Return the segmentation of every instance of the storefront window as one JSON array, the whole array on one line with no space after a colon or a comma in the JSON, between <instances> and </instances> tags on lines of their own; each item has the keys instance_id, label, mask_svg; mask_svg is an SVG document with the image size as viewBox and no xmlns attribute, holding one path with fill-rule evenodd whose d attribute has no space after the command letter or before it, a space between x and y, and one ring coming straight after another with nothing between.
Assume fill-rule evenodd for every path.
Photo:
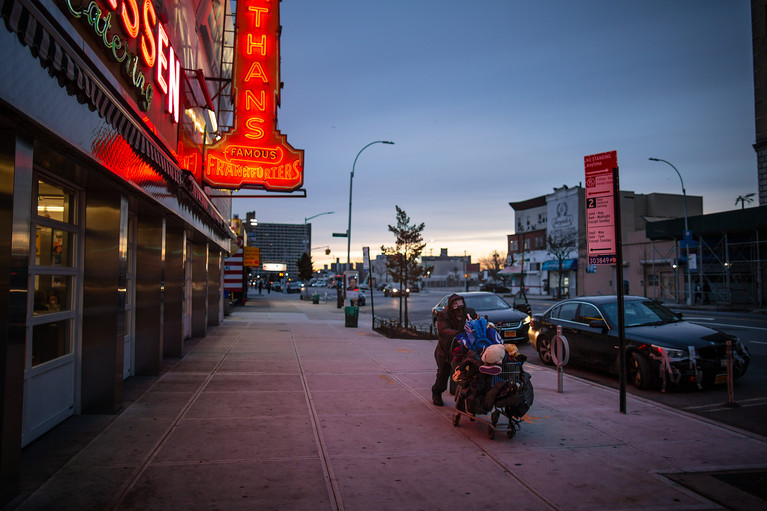
<instances>
[{"instance_id":1,"label":"storefront window","mask_svg":"<svg viewBox=\"0 0 767 511\"><path fill-rule=\"evenodd\" d=\"M72 259L71 254L72 242L73 234L68 232L38 225L36 231L35 264L42 266L69 266Z\"/></svg>"},{"instance_id":2,"label":"storefront window","mask_svg":"<svg viewBox=\"0 0 767 511\"><path fill-rule=\"evenodd\" d=\"M38 180L38 191L36 209L36 214L44 218L47 218L67 223L74 223L74 193L67 190L60 186L42 180Z\"/></svg>"},{"instance_id":3,"label":"storefront window","mask_svg":"<svg viewBox=\"0 0 767 511\"><path fill-rule=\"evenodd\" d=\"M54 322L33 326L32 359L32 367L39 365L71 353L71 320L63 320Z\"/></svg>"},{"instance_id":4,"label":"storefront window","mask_svg":"<svg viewBox=\"0 0 767 511\"><path fill-rule=\"evenodd\" d=\"M71 277L67 276L53 275L36 275L34 278L34 315L70 310L71 308L70 292L71 284Z\"/></svg>"}]
</instances>

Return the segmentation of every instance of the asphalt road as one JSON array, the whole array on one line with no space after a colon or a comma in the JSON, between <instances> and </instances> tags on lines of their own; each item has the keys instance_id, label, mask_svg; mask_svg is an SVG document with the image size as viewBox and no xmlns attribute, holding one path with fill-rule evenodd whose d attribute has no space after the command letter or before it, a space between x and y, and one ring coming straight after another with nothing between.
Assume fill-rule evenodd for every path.
<instances>
[{"instance_id":1,"label":"asphalt road","mask_svg":"<svg viewBox=\"0 0 767 511\"><path fill-rule=\"evenodd\" d=\"M662 403L670 407L694 414L767 437L767 315L745 312L723 312L711 310L684 309L670 305L671 309L683 313L683 317L689 321L715 328L737 336L747 345L752 357L748 372L734 384L734 406L728 406L728 394L726 385L700 390L694 387L671 388L664 392L655 390L643 391L627 385L627 393ZM428 289L418 293L411 294L408 300L408 315L410 323L427 328L431 321L431 309L449 290ZM564 372L607 386L619 388L618 377L568 365ZM384 297L382 293L376 292L373 298L376 316L396 319L399 314L399 298ZM555 301L531 299L533 314L544 312ZM528 356L528 363L540 364L540 360L531 345L520 345L521 352ZM370 314L370 296L366 305L359 311L363 317ZM616 399L616 411L620 408Z\"/></svg>"}]
</instances>

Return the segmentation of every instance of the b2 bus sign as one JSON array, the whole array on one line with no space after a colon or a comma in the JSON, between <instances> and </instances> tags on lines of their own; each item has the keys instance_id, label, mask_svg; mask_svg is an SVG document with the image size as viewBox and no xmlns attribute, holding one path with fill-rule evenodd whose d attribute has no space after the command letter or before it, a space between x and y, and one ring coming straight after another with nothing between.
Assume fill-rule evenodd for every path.
<instances>
[{"instance_id":1,"label":"b2 bus sign","mask_svg":"<svg viewBox=\"0 0 767 511\"><path fill-rule=\"evenodd\" d=\"M616 264L616 235L614 197L614 169L617 173L617 151L584 156L585 172L585 190L587 233L587 252L589 265L600 264Z\"/></svg>"},{"instance_id":2,"label":"b2 bus sign","mask_svg":"<svg viewBox=\"0 0 767 511\"><path fill-rule=\"evenodd\" d=\"M206 151L203 180L213 187L226 189L259 188L271 191L294 191L303 185L303 150L294 149L287 141L286 137L275 128L280 95L279 16L279 2L268 0L240 0L237 7L236 18L235 55L233 83L236 115L234 129Z\"/></svg>"}]
</instances>

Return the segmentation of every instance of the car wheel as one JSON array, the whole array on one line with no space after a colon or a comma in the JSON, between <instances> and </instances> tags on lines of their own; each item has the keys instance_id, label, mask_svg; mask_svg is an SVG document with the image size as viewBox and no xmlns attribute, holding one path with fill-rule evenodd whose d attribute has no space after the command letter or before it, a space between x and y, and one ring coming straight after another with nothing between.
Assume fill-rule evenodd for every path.
<instances>
[{"instance_id":1,"label":"car wheel","mask_svg":"<svg viewBox=\"0 0 767 511\"><path fill-rule=\"evenodd\" d=\"M651 364L645 356L637 352L632 352L628 362L628 373L630 381L636 388L644 390L650 389L653 385L653 379L651 373Z\"/></svg>"},{"instance_id":2,"label":"car wheel","mask_svg":"<svg viewBox=\"0 0 767 511\"><path fill-rule=\"evenodd\" d=\"M539 357L542 362L547 365L554 365L551 352L551 343L550 339L545 336L541 335L537 338L537 349Z\"/></svg>"}]
</instances>

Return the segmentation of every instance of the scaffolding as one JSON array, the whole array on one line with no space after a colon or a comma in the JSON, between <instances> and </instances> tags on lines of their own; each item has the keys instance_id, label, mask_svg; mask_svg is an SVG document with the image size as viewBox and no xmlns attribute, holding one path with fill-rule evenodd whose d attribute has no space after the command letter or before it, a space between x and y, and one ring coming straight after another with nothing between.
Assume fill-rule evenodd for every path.
<instances>
[{"instance_id":1,"label":"scaffolding","mask_svg":"<svg viewBox=\"0 0 767 511\"><path fill-rule=\"evenodd\" d=\"M691 247L690 261L684 262L680 255L682 251L682 228L680 219L647 223L647 237L653 241L653 260L672 260L676 270L681 263L690 264L694 303L724 306L763 306L767 294L764 285L767 267L767 207L759 207L689 218L690 228L694 233L695 248ZM673 254L668 250L664 253L655 253L654 240L674 239ZM678 271L678 286L686 287L686 272ZM663 286L658 298L663 299ZM653 266L652 274L657 275Z\"/></svg>"}]
</instances>

